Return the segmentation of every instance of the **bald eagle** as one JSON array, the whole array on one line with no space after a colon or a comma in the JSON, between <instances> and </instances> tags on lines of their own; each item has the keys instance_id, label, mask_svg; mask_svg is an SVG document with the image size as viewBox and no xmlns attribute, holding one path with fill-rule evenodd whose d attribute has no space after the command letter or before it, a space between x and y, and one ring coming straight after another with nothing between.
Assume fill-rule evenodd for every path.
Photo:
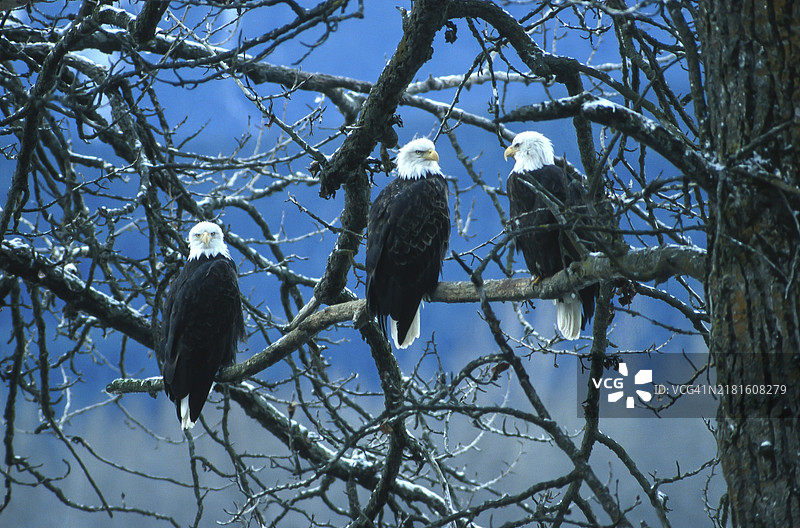
<instances>
[{"instance_id":1,"label":"bald eagle","mask_svg":"<svg viewBox=\"0 0 800 528\"><path fill-rule=\"evenodd\" d=\"M190 253L186 263L170 289L164 304L160 343L157 352L161 363L166 395L176 404L177 415L183 429L192 428L198 419L219 369L234 362L238 341L243 340L245 333L236 266L231 258L220 227L210 222L200 222L191 229L189 236Z\"/></svg>"},{"instance_id":2,"label":"bald eagle","mask_svg":"<svg viewBox=\"0 0 800 528\"><path fill-rule=\"evenodd\" d=\"M367 307L371 316L376 316L385 336L388 316L391 336L396 348L407 348L420 334L420 305L423 298L433 293L437 286L450 235L450 216L448 202L448 188L438 164L439 158L432 141L423 137L412 141L401 148L397 157L397 177L379 193L371 208L368 223L366 258L367 279L366 284Z\"/></svg>"},{"instance_id":3,"label":"bald eagle","mask_svg":"<svg viewBox=\"0 0 800 528\"><path fill-rule=\"evenodd\" d=\"M522 253L529 270L537 281L544 277L548 277L565 268L572 262L581 259L574 242L567 235L564 227L558 227L558 222L550 207L556 203L566 219L573 218L577 211L585 209L580 183L569 177L567 173L555 165L552 144L548 138L535 131L527 131L517 135L510 146L505 150L504 158L513 157L515 164L507 180L507 187L512 221L516 230L526 230L515 239L516 251ZM556 300L557 312L557 326L566 339L577 339L594 312L594 304L598 289L596 284L579 291L577 295L573 293ZM580 230L575 234L583 240Z\"/></svg>"}]
</instances>

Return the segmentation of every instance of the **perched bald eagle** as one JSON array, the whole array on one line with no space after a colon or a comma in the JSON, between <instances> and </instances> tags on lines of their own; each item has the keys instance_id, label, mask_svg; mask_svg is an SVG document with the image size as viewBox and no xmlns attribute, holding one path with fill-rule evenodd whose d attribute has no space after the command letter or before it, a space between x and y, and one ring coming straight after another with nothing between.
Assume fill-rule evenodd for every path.
<instances>
[{"instance_id":1,"label":"perched bald eagle","mask_svg":"<svg viewBox=\"0 0 800 528\"><path fill-rule=\"evenodd\" d=\"M231 258L220 227L210 222L200 222L191 229L189 236L190 254L183 268L171 287L164 304L160 343L157 351L162 367L166 395L176 404L177 414L183 429L192 428L198 419L219 369L234 362L238 342L244 339L244 326L236 266Z\"/></svg>"},{"instance_id":2,"label":"perched bald eagle","mask_svg":"<svg viewBox=\"0 0 800 528\"><path fill-rule=\"evenodd\" d=\"M398 176L381 191L371 207L368 224L366 259L367 280L366 285L367 308L372 316L376 316L385 335L388 315L392 340L397 348L407 348L420 334L420 305L423 298L433 293L437 286L450 235L450 216L448 202L448 188L438 165L439 158L432 141L423 137L410 142L400 149L397 159Z\"/></svg>"},{"instance_id":3,"label":"perched bald eagle","mask_svg":"<svg viewBox=\"0 0 800 528\"><path fill-rule=\"evenodd\" d=\"M527 230L515 239L516 251L522 253L529 270L536 280L551 276L580 258L579 252L553 214L548 203L558 203L565 219L574 219L577 211L585 211L585 202L582 198L580 183L569 177L567 173L555 165L552 144L548 138L535 131L527 131L517 135L510 146L505 150L504 158L513 157L516 162L508 178L507 183L511 219L516 230ZM598 289L596 284L578 291L578 295L573 293L556 300L557 312L557 326L566 339L577 339L594 312L594 304ZM579 230L575 235L585 242Z\"/></svg>"}]
</instances>

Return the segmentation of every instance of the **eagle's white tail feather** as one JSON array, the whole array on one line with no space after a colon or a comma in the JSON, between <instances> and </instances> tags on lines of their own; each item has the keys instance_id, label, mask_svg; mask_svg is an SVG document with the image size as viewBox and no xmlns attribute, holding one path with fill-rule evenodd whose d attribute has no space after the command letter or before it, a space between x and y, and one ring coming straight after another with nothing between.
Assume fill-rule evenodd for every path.
<instances>
[{"instance_id":1,"label":"eagle's white tail feather","mask_svg":"<svg viewBox=\"0 0 800 528\"><path fill-rule=\"evenodd\" d=\"M420 317L421 303L417 310L415 316L402 344L398 342L398 336L397 321L396 321L390 317L391 335L393 341L397 349L404 349L410 346L414 340L418 338L420 334Z\"/></svg>"},{"instance_id":2,"label":"eagle's white tail feather","mask_svg":"<svg viewBox=\"0 0 800 528\"><path fill-rule=\"evenodd\" d=\"M183 430L190 429L194 427L196 422L191 421L190 414L189 399L188 395L181 400L180 404L181 426Z\"/></svg>"},{"instance_id":3,"label":"eagle's white tail feather","mask_svg":"<svg viewBox=\"0 0 800 528\"><path fill-rule=\"evenodd\" d=\"M573 294L567 295L556 301L557 315L557 325L560 331L565 338L571 340L579 339L581 328L581 314L582 304L580 298Z\"/></svg>"}]
</instances>

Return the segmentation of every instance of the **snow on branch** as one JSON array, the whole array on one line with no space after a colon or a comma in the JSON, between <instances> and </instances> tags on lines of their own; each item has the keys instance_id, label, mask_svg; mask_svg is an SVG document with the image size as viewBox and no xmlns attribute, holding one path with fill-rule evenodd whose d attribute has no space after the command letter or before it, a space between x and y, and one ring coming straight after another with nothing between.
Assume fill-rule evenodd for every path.
<instances>
[{"instance_id":1,"label":"snow on branch","mask_svg":"<svg viewBox=\"0 0 800 528\"><path fill-rule=\"evenodd\" d=\"M693 145L689 144L681 134L668 128L660 122L651 119L640 113L613 102L588 93L582 93L575 96L517 108L499 119L500 123L549 120L582 115L592 121L618 130L655 150L676 167L703 187L709 188L716 172L714 164L704 158Z\"/></svg>"},{"instance_id":2,"label":"snow on branch","mask_svg":"<svg viewBox=\"0 0 800 528\"><path fill-rule=\"evenodd\" d=\"M125 303L116 300L112 297L92 287L87 287L84 281L58 264L38 253L26 244L16 239L2 241L0 248L0 269L5 273L19 277L28 282L38 284L50 291L62 300L70 304L73 308L84 312L96 318L100 326L112 328L121 332L149 348L153 346L152 329L149 317L143 315Z\"/></svg>"}]
</instances>

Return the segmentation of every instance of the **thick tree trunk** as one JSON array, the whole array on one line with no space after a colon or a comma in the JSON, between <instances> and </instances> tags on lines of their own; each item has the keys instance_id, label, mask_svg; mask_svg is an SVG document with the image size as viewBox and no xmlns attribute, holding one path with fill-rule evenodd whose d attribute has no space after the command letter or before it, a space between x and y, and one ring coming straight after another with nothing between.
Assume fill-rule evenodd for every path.
<instances>
[{"instance_id":1,"label":"thick tree trunk","mask_svg":"<svg viewBox=\"0 0 800 528\"><path fill-rule=\"evenodd\" d=\"M712 317L711 351L717 363L719 382L738 390L721 398L717 436L721 461L727 483L732 526L761 527L800 527L800 284L800 111L800 3L756 0L706 0L701 3L700 31L705 69L708 104L709 142L724 167L715 189L709 189L714 220L709 225L709 272L706 289ZM749 388L783 385L788 393L780 397L747 394Z\"/></svg>"}]
</instances>

